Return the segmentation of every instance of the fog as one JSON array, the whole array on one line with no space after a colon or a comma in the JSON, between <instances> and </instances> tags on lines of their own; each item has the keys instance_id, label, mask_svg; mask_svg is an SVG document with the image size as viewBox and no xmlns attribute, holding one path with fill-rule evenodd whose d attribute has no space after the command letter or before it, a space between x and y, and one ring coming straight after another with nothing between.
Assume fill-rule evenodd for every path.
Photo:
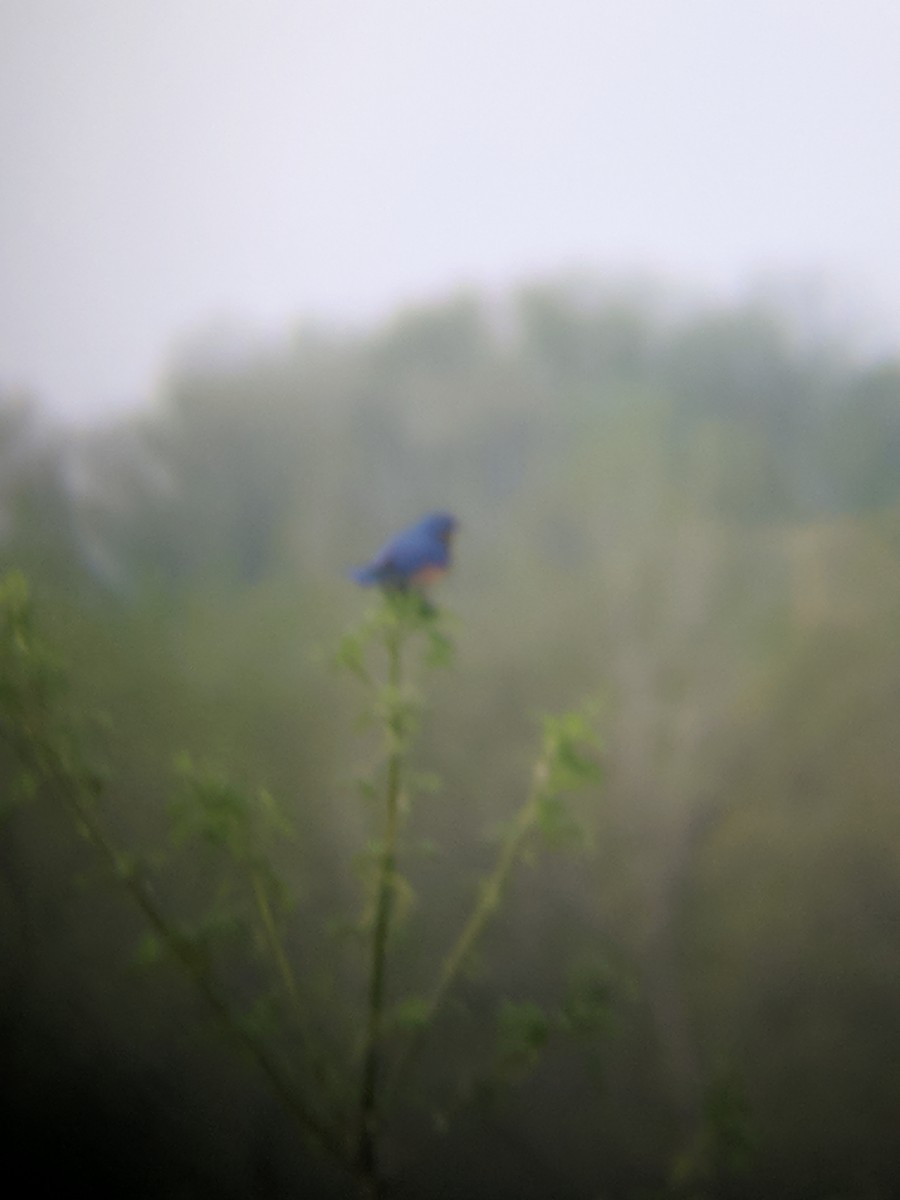
<instances>
[{"instance_id":1,"label":"fog","mask_svg":"<svg viewBox=\"0 0 900 1200\"><path fill-rule=\"evenodd\" d=\"M900 95L895 56L900 17L889 0L861 0L850 12L842 0L679 2L519 4L498 0L430 6L387 0L159 3L155 0L9 0L0 7L0 279L0 383L34 390L53 411L73 420L151 400L168 346L186 329L228 316L278 335L302 318L371 322L402 304L437 298L460 286L505 287L523 278L572 267L670 278L680 287L731 298L764 277L812 277L817 307L882 345L897 346L900 275L895 229L900 193Z\"/></svg>"},{"instance_id":2,"label":"fog","mask_svg":"<svg viewBox=\"0 0 900 1200\"><path fill-rule=\"evenodd\" d=\"M895 239L898 16L887 4L639 4L476 5L79 2L0 6L0 274L0 1059L8 1174L27 1169L31 1185L120 1197L360 1197L874 1200L896 1194L899 1029L900 405ZM458 517L450 572L426 594L361 589L350 576L391 534L436 508Z\"/></svg>"},{"instance_id":3,"label":"fog","mask_svg":"<svg viewBox=\"0 0 900 1200\"><path fill-rule=\"evenodd\" d=\"M4 1075L14 1144L42 1144L40 1178L113 1195L342 1195L354 1187L387 1195L889 1196L896 1174L897 932L897 714L900 499L900 366L863 357L774 300L679 308L668 289L624 288L582 275L528 284L505 299L462 293L355 333L310 328L278 343L218 332L181 340L156 410L78 433L48 430L37 408L10 397L3 411L3 564L31 581L33 617L13 575L2 588ZM348 578L390 533L436 506L460 518L453 570L410 629L401 688L386 676L391 607ZM372 1042L366 999L389 767L378 730L408 757L386 958L383 1030ZM422 1049L398 1093L377 1103L376 1180L352 1148L362 1067L371 1052L389 1075L411 1041ZM429 672L423 658L451 644L450 667Z\"/></svg>"}]
</instances>

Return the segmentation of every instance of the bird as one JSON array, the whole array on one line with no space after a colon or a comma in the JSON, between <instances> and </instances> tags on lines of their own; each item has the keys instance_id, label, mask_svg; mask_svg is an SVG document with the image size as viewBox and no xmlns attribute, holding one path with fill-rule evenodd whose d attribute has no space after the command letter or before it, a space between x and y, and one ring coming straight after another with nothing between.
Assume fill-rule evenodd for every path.
<instances>
[{"instance_id":1,"label":"bird","mask_svg":"<svg viewBox=\"0 0 900 1200\"><path fill-rule=\"evenodd\" d=\"M429 514L398 533L383 545L368 563L351 571L351 577L363 587L379 586L388 591L405 591L411 588L424 590L444 574L450 566L450 548L452 537L458 525L456 518L448 512L438 511Z\"/></svg>"}]
</instances>

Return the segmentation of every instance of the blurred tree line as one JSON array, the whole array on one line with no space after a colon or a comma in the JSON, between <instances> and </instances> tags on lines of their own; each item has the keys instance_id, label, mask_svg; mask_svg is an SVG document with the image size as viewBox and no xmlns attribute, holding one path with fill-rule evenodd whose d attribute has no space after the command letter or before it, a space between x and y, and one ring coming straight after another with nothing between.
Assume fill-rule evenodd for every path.
<instances>
[{"instance_id":1,"label":"blurred tree line","mask_svg":"<svg viewBox=\"0 0 900 1200\"><path fill-rule=\"evenodd\" d=\"M316 954L328 953L321 932L357 886L346 857L364 834L366 814L352 783L361 752L347 686L329 667L330 646L365 601L345 575L397 527L438 505L460 516L457 568L439 596L457 620L458 666L434 684L419 757L443 782L414 818L442 850L412 868L422 911L414 912L404 951L411 972L454 932L500 828L520 802L538 715L600 696L607 780L579 804L585 847L518 872L509 906L490 933L460 1001L476 1014L498 999L552 1001L584 965L607 979L608 1032L598 1047L540 1062L512 1093L472 1103L447 1133L441 1113L423 1112L397 1155L406 1194L477 1197L892 1197L900 1171L895 1125L900 1103L900 738L900 363L862 360L836 337L818 338L773 303L683 311L654 294L577 279L524 287L502 306L464 294L364 333L304 328L277 346L201 332L175 348L153 409L77 433L46 426L36 403L10 394L0 409L0 566L20 566L33 581L46 633L70 663L76 707L110 715L102 739L116 780L122 837L140 845L161 838L174 760L182 749L280 797L301 833L287 851ZM53 813L7 805L0 843L0 1024L6 1136L33 1176L142 1197L342 1194L297 1141L253 1071L198 1034L204 1015L177 980L135 966L141 919L96 873L89 852ZM425 1066L437 1076L452 1072L459 1048L450 1031ZM16 768L0 746L6 794Z\"/></svg>"}]
</instances>

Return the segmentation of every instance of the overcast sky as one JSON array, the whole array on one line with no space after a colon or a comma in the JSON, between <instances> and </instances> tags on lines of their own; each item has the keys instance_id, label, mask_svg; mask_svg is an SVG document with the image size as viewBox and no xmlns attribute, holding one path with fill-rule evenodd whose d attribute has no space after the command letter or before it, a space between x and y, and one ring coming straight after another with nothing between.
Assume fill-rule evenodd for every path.
<instances>
[{"instance_id":1,"label":"overcast sky","mask_svg":"<svg viewBox=\"0 0 900 1200\"><path fill-rule=\"evenodd\" d=\"M220 316L235 316L277 332L308 316L369 321L406 302L437 297L461 285L495 285L576 265L656 273L731 294L763 274L824 271L900 345L900 8L896 0L0 0L0 387L26 385L66 416L137 402L150 394L168 346L179 336Z\"/></svg>"}]
</instances>

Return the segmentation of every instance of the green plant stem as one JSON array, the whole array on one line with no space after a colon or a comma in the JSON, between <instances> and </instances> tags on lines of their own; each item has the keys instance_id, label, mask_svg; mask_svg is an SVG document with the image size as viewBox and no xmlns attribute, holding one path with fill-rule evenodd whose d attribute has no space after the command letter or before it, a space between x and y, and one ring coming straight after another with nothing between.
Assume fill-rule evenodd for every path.
<instances>
[{"instance_id":1,"label":"green plant stem","mask_svg":"<svg viewBox=\"0 0 900 1200\"><path fill-rule=\"evenodd\" d=\"M380 1039L384 1004L386 954L395 885L396 853L405 744L401 703L403 630L400 624L389 626L385 632L385 643L388 656L388 702L387 727L389 747L385 793L386 819L384 840L379 871L377 898L373 930L367 1025L362 1074L359 1112L358 1163L366 1194L373 1197L380 1196L376 1155L376 1143L379 1108Z\"/></svg>"},{"instance_id":2,"label":"green plant stem","mask_svg":"<svg viewBox=\"0 0 900 1200\"><path fill-rule=\"evenodd\" d=\"M156 933L185 972L229 1035L245 1049L268 1079L274 1091L305 1132L321 1149L347 1166L346 1150L335 1133L315 1115L283 1073L263 1043L237 1019L225 1000L218 993L195 946L172 926L156 899L150 885L142 876L133 861L116 847L94 810L93 801L79 794L83 786L61 766L49 766L45 763L37 765L70 814L79 830L105 860L132 897Z\"/></svg>"},{"instance_id":3,"label":"green plant stem","mask_svg":"<svg viewBox=\"0 0 900 1200\"><path fill-rule=\"evenodd\" d=\"M251 876L254 896L266 936L270 951L275 962L285 988L295 1006L298 1017L302 1017L298 991L293 970L285 952L277 926L264 882L258 870L252 869Z\"/></svg>"},{"instance_id":4,"label":"green plant stem","mask_svg":"<svg viewBox=\"0 0 900 1200\"><path fill-rule=\"evenodd\" d=\"M314 1041L297 985L295 974L286 953L270 901L264 879L259 870L251 867L251 880L255 900L269 949L291 1004L297 1035L312 1069L316 1082L320 1084L324 1082L325 1072L320 1057L315 1054Z\"/></svg>"},{"instance_id":5,"label":"green plant stem","mask_svg":"<svg viewBox=\"0 0 900 1200\"><path fill-rule=\"evenodd\" d=\"M425 1034L432 1025L446 998L501 900L524 842L538 818L540 802L548 780L548 766L543 758L535 765L531 790L526 801L519 810L503 844L493 870L484 882L476 906L445 959L421 1020L412 1034L395 1068L389 1093L393 1096L421 1046Z\"/></svg>"}]
</instances>

